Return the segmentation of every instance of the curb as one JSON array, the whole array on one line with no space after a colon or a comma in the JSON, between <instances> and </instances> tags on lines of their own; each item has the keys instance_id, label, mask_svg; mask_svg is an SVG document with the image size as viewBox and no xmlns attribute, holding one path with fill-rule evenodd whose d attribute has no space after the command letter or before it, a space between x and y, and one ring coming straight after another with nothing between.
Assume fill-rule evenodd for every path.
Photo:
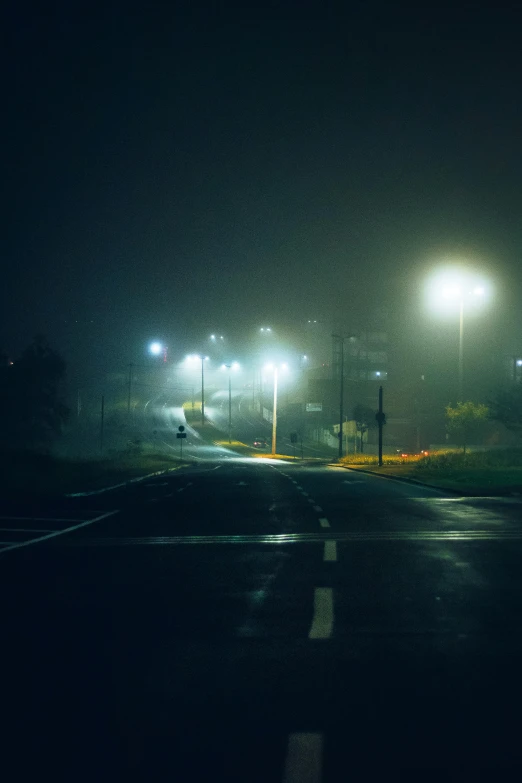
<instances>
[{"instance_id":1,"label":"curb","mask_svg":"<svg viewBox=\"0 0 522 783\"><path fill-rule=\"evenodd\" d=\"M440 487L423 482L416 479L376 473L376 472L355 467L350 467L330 462L328 466L351 470L384 479L402 482L432 489L445 493L450 493L457 496L464 497L474 497L474 495L449 488Z\"/></svg>"}]
</instances>

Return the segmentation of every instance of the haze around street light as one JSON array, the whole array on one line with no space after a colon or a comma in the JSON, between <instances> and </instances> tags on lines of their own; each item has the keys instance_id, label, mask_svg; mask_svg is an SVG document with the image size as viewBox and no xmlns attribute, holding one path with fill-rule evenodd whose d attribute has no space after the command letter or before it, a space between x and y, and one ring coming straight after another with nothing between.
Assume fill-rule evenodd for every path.
<instances>
[{"instance_id":1,"label":"haze around street light","mask_svg":"<svg viewBox=\"0 0 522 783\"><path fill-rule=\"evenodd\" d=\"M491 287L486 285L480 275L461 268L445 268L437 271L429 278L426 288L426 294L429 302L434 309L453 315L459 314L458 380L458 401L463 401L464 391L464 316L473 312L478 304L483 305L491 291Z\"/></svg>"}]
</instances>

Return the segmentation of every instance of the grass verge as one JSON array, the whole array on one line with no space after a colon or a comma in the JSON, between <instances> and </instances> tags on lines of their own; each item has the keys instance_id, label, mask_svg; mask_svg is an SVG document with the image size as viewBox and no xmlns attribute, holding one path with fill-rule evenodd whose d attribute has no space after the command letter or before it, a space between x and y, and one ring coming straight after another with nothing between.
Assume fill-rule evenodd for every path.
<instances>
[{"instance_id":1,"label":"grass verge","mask_svg":"<svg viewBox=\"0 0 522 783\"><path fill-rule=\"evenodd\" d=\"M100 489L117 484L152 473L178 468L185 464L175 458L157 454L114 457L109 459L98 460L60 459L46 455L17 453L0 456L0 466L3 482L9 494L38 495L47 495L51 496Z\"/></svg>"},{"instance_id":2,"label":"grass verge","mask_svg":"<svg viewBox=\"0 0 522 783\"><path fill-rule=\"evenodd\" d=\"M372 457L356 462L346 457L340 463L356 469L364 469L375 473L392 477L409 478L444 489L460 492L471 495L483 495L487 494L502 495L522 494L522 449L504 449L475 452L449 451L432 453L426 456L409 458L401 460L392 459L379 468L376 458Z\"/></svg>"}]
</instances>

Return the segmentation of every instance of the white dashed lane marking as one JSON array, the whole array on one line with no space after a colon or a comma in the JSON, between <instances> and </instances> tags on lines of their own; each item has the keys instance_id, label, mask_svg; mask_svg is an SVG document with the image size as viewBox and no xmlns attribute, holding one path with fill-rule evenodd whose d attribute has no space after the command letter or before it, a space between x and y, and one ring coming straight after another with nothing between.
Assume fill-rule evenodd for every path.
<instances>
[{"instance_id":1,"label":"white dashed lane marking","mask_svg":"<svg viewBox=\"0 0 522 783\"><path fill-rule=\"evenodd\" d=\"M283 783L322 783L323 734L318 733L294 733L289 736L284 770Z\"/></svg>"},{"instance_id":2,"label":"white dashed lane marking","mask_svg":"<svg viewBox=\"0 0 522 783\"><path fill-rule=\"evenodd\" d=\"M322 507L318 505L314 505L314 510L317 512L321 512L323 511Z\"/></svg>"},{"instance_id":3,"label":"white dashed lane marking","mask_svg":"<svg viewBox=\"0 0 522 783\"><path fill-rule=\"evenodd\" d=\"M314 611L312 623L308 636L309 639L326 639L331 637L333 628L333 619L334 615L333 602L333 592L332 588L321 587L314 590Z\"/></svg>"},{"instance_id":4,"label":"white dashed lane marking","mask_svg":"<svg viewBox=\"0 0 522 783\"><path fill-rule=\"evenodd\" d=\"M333 562L337 561L337 542L334 540L327 540L324 544L324 553L323 560L326 562Z\"/></svg>"},{"instance_id":5,"label":"white dashed lane marking","mask_svg":"<svg viewBox=\"0 0 522 783\"><path fill-rule=\"evenodd\" d=\"M319 518L319 522L321 526L321 527L328 528L330 527L330 524L327 518Z\"/></svg>"}]
</instances>

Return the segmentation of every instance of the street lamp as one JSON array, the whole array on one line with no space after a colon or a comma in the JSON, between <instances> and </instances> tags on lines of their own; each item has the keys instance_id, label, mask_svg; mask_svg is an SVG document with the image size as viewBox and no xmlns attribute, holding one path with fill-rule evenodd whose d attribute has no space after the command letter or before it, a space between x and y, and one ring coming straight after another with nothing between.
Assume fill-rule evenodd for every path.
<instances>
[{"instance_id":1,"label":"street lamp","mask_svg":"<svg viewBox=\"0 0 522 783\"><path fill-rule=\"evenodd\" d=\"M231 444L232 418L232 410L231 383L231 370L239 369L239 364L237 361L230 364L223 364L222 367L224 369L228 369L228 380L229 402L228 434L229 444Z\"/></svg>"},{"instance_id":2,"label":"street lamp","mask_svg":"<svg viewBox=\"0 0 522 783\"><path fill-rule=\"evenodd\" d=\"M458 400L463 402L464 392L464 309L465 303L469 303L474 300L483 300L486 293L486 288L482 285L477 285L467 276L461 276L444 283L441 287L441 293L444 300L451 302L457 302L459 307L459 340L458 363Z\"/></svg>"},{"instance_id":3,"label":"street lamp","mask_svg":"<svg viewBox=\"0 0 522 783\"><path fill-rule=\"evenodd\" d=\"M277 422L277 406L278 384L278 369L288 370L288 365L285 363L281 364L279 368L274 364L270 363L266 365L264 370L273 371L274 375L273 404L272 436L272 443L271 454L276 455Z\"/></svg>"},{"instance_id":4,"label":"street lamp","mask_svg":"<svg viewBox=\"0 0 522 783\"><path fill-rule=\"evenodd\" d=\"M201 361L201 424L203 428L205 421L205 415L204 410L205 410L204 387L204 364L210 357L196 354L194 355L190 355L187 357L187 361L189 364L197 361Z\"/></svg>"},{"instance_id":5,"label":"street lamp","mask_svg":"<svg viewBox=\"0 0 522 783\"><path fill-rule=\"evenodd\" d=\"M167 359L168 346L163 344L160 342L154 341L149 346L149 351L152 355L157 356L163 354L163 362L166 363Z\"/></svg>"}]
</instances>

